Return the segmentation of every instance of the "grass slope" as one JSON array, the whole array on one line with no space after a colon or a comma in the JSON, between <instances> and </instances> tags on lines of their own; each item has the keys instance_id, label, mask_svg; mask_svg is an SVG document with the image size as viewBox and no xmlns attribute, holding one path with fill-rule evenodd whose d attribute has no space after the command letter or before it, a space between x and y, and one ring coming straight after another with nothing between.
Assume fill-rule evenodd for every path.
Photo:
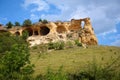
<instances>
[{"instance_id":1,"label":"grass slope","mask_svg":"<svg viewBox=\"0 0 120 80\"><path fill-rule=\"evenodd\" d=\"M65 72L72 73L76 73L81 70L85 68L87 64L93 61L93 60L98 64L104 66L108 65L108 64L114 60L119 56L120 56L120 47L116 47L104 46L93 46L89 47L85 49L80 47L76 47L63 50L54 50L50 51L45 54L41 54L39 53L39 49L31 49L31 55L30 59L33 64L35 64L35 69L34 67L35 72L34 75L43 74L45 74L48 68L48 67L54 70L55 71L59 69L61 65L62 67L63 65L63 71ZM120 58L119 61L120 63Z\"/></svg>"}]
</instances>

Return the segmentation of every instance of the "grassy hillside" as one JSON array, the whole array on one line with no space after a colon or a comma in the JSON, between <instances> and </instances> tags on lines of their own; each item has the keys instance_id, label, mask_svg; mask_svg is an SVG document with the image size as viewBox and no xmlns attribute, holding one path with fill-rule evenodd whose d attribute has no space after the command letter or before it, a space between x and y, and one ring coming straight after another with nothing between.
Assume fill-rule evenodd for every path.
<instances>
[{"instance_id":1,"label":"grassy hillside","mask_svg":"<svg viewBox=\"0 0 120 80\"><path fill-rule=\"evenodd\" d=\"M92 46L90 47L89 47L85 49L81 47L67 48L69 49L59 50L53 50L49 51L46 53L42 54L39 52L40 48L31 48L31 55L30 59L33 64L35 64L35 65L34 69L35 71L34 75L43 74L45 74L48 68L50 68L54 71L58 70L61 67L59 66L63 66L63 71L65 72L72 73L76 73L83 70L83 69L88 68L88 64L92 63L94 62L100 66L104 67L109 65L113 63L115 61L116 64L120 63L120 58L118 58L120 55L120 47L100 46ZM119 69L120 71L119 67L117 68L116 69L116 70Z\"/></svg>"},{"instance_id":2,"label":"grassy hillside","mask_svg":"<svg viewBox=\"0 0 120 80\"><path fill-rule=\"evenodd\" d=\"M100 46L87 46L87 48L86 49L82 47L81 48L82 44L76 40L73 42L69 42L69 41L65 43L64 42L60 42L50 43L32 47L32 48L29 48L23 36L12 36L8 33L3 33L1 34L0 35L0 80L120 80L120 47ZM33 65L30 64L30 61L33 64ZM34 64L35 66L34 68L33 66Z\"/></svg>"}]
</instances>

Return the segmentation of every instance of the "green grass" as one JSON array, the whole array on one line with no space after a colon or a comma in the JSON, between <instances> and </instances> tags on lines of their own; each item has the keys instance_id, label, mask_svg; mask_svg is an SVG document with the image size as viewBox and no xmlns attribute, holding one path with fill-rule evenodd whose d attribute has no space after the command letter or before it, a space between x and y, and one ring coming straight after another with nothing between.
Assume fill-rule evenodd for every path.
<instances>
[{"instance_id":1,"label":"green grass","mask_svg":"<svg viewBox=\"0 0 120 80\"><path fill-rule=\"evenodd\" d=\"M86 65L94 60L95 60L96 63L102 66L106 66L107 65L117 58L119 55L120 57L120 47L100 46L93 46L89 47L85 49L81 47L77 47L61 50L53 50L46 52L48 53L41 54L39 50L41 50L36 48L30 50L31 54L31 55L30 59L32 64L36 64L35 65L34 69L35 71L34 75L38 75L40 74L44 75L47 71L48 68L50 68L54 71L58 70L61 67L59 66L63 66L63 71L69 73L76 73L81 70L82 71L85 67L86 69Z\"/></svg>"}]
</instances>

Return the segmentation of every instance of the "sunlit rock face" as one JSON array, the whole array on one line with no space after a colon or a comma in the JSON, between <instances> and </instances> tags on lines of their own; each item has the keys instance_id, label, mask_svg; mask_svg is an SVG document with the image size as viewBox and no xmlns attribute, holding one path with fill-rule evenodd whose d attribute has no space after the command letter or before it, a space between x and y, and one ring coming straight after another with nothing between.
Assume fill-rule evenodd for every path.
<instances>
[{"instance_id":1,"label":"sunlit rock face","mask_svg":"<svg viewBox=\"0 0 120 80\"><path fill-rule=\"evenodd\" d=\"M26 27L10 29L9 32L10 32L15 35L20 35L20 36L25 32L23 31L27 31L29 36L27 40L31 45L32 46L45 43L60 41L65 41L65 42L69 40L78 40L82 43L88 45L98 45L98 41L94 33L94 31L90 21L90 18L83 18L85 19L81 19L75 20L77 19L72 19L71 21L67 22L60 22L62 21L54 22L42 23L40 22L36 23L33 25L29 27Z\"/></svg>"}]
</instances>

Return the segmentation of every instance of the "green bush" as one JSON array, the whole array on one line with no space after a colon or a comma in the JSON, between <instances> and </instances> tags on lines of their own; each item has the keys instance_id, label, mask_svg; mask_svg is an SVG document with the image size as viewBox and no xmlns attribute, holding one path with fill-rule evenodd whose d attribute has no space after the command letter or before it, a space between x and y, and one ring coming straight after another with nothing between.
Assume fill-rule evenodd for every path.
<instances>
[{"instance_id":1,"label":"green bush","mask_svg":"<svg viewBox=\"0 0 120 80\"><path fill-rule=\"evenodd\" d=\"M65 45L66 44L62 41L58 42L51 43L53 42L48 43L48 49L51 49L60 50L64 49Z\"/></svg>"},{"instance_id":2,"label":"green bush","mask_svg":"<svg viewBox=\"0 0 120 80\"><path fill-rule=\"evenodd\" d=\"M10 79L12 80L18 78L19 80L19 76L23 75L25 73L26 73L25 75L28 75L32 73L33 72L33 68L32 70L33 66L31 64L30 66L29 55L30 57L28 46L23 44L22 45L20 44L14 44L11 48L11 50L6 52L5 53L1 58L0 61L0 78L5 80L6 78L6 80ZM15 76L16 75L13 73L19 74Z\"/></svg>"},{"instance_id":3,"label":"green bush","mask_svg":"<svg viewBox=\"0 0 120 80\"><path fill-rule=\"evenodd\" d=\"M24 31L22 34L22 39L26 40L29 36L29 35L28 31Z\"/></svg>"},{"instance_id":4,"label":"green bush","mask_svg":"<svg viewBox=\"0 0 120 80\"><path fill-rule=\"evenodd\" d=\"M77 40L73 41L76 43L74 44L81 47L82 45L83 44L78 41L80 40Z\"/></svg>"},{"instance_id":5,"label":"green bush","mask_svg":"<svg viewBox=\"0 0 120 80\"><path fill-rule=\"evenodd\" d=\"M29 51L28 45L27 43L22 37L18 36L12 36L10 33L6 32L4 33L0 33L0 54L1 52L0 61L0 80L17 80L15 79L23 80L30 79L30 74L33 73L33 65L30 65L29 56L30 56Z\"/></svg>"},{"instance_id":6,"label":"green bush","mask_svg":"<svg viewBox=\"0 0 120 80\"><path fill-rule=\"evenodd\" d=\"M5 53L6 51L10 51L12 46L15 44L27 44L27 42L19 36L12 36L10 33L6 32L4 33L0 33L0 53Z\"/></svg>"},{"instance_id":7,"label":"green bush","mask_svg":"<svg viewBox=\"0 0 120 80\"><path fill-rule=\"evenodd\" d=\"M55 49L55 43L51 42L49 43L48 44L48 49Z\"/></svg>"}]
</instances>

